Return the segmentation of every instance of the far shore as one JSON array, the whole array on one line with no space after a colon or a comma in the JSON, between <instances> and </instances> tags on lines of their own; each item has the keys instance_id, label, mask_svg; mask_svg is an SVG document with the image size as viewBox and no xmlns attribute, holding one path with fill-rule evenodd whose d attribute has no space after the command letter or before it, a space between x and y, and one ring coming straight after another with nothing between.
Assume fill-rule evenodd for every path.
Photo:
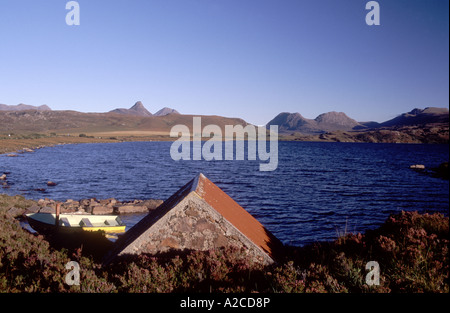
<instances>
[{"instance_id":1,"label":"far shore","mask_svg":"<svg viewBox=\"0 0 450 313\"><path fill-rule=\"evenodd\" d=\"M36 133L12 134L0 134L0 155L5 154L13 154L25 152L31 152L40 148L58 145L89 143L106 143L129 142L176 141L177 137L170 137L170 133L159 131L111 131L109 132L96 132L57 134L56 133L44 134ZM285 134L279 133L279 141L323 142L339 142L362 143L400 143L423 144L448 144L448 134L442 137L422 138L411 136L398 137L397 132L382 130L383 131L362 133L354 132L336 132L317 135ZM210 138L202 138L202 140L210 140Z\"/></svg>"},{"instance_id":2,"label":"far shore","mask_svg":"<svg viewBox=\"0 0 450 313\"><path fill-rule=\"evenodd\" d=\"M30 152L37 149L59 145L89 143L113 143L122 142L145 141L169 141L174 139L167 136L160 135L150 136L107 136L77 135L74 134L70 135L57 135L53 136L41 135L34 134L36 135L27 135L8 138L9 137L4 138L0 137L0 154L12 154L26 152Z\"/></svg>"}]
</instances>

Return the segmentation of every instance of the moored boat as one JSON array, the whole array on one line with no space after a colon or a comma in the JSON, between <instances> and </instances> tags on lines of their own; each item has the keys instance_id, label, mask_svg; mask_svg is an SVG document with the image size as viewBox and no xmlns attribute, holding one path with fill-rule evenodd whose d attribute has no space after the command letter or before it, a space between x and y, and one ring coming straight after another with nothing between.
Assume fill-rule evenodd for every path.
<instances>
[{"instance_id":1,"label":"moored boat","mask_svg":"<svg viewBox=\"0 0 450 313\"><path fill-rule=\"evenodd\" d=\"M111 215L98 215L76 214L59 214L59 215L48 213L31 213L26 215L28 222L32 228L38 232L43 234L55 232L68 233L87 231L88 232L102 231L108 234L111 233L121 233L125 232L126 225L121 220L119 216Z\"/></svg>"}]
</instances>

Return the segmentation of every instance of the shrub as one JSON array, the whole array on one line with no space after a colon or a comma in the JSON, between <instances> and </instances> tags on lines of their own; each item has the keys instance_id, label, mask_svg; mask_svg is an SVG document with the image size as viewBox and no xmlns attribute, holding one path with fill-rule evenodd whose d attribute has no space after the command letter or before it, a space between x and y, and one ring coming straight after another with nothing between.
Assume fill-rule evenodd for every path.
<instances>
[{"instance_id":1,"label":"shrub","mask_svg":"<svg viewBox=\"0 0 450 313\"><path fill-rule=\"evenodd\" d=\"M318 243L304 247L288 247L287 257L276 264L265 266L251 261L244 250L230 247L206 251L189 251L182 254L148 255L130 256L106 267L101 265L80 248L74 250L54 249L44 237L27 232L7 211L11 206L24 208L34 203L19 196L11 197L0 195L0 292L156 292L160 293L179 292L271 292L282 293L403 292L418 292L449 293L449 260L448 255L449 219L440 214L419 214L415 212L405 212L390 216L380 228L361 234L347 234L332 242ZM380 286L369 286L364 282L368 271L364 268L368 261L377 261L380 265ZM64 282L68 271L64 265L70 261L78 261L80 268L80 286L69 286Z\"/></svg>"}]
</instances>

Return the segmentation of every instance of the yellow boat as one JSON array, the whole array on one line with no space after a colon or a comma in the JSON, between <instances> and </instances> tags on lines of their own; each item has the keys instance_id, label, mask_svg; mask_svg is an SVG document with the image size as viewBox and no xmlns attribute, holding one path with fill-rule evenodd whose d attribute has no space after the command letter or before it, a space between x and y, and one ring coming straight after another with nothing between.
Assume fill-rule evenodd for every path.
<instances>
[{"instance_id":1,"label":"yellow boat","mask_svg":"<svg viewBox=\"0 0 450 313\"><path fill-rule=\"evenodd\" d=\"M117 215L98 215L76 214L59 214L58 218L59 222L57 222L57 215L49 213L31 213L25 215L31 227L38 232L43 234L57 231L60 232L68 232L87 231L89 232L102 231L108 234L111 233L124 233L126 226Z\"/></svg>"}]
</instances>

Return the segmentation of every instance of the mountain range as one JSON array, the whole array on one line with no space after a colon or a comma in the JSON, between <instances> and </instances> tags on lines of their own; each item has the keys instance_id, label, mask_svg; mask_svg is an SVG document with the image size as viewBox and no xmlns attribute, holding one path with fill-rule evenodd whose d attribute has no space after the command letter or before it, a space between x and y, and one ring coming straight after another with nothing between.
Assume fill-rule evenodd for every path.
<instances>
[{"instance_id":1,"label":"mountain range","mask_svg":"<svg viewBox=\"0 0 450 313\"><path fill-rule=\"evenodd\" d=\"M18 111L29 110L46 111L50 111L51 109L47 105L35 106L23 104L13 105L0 104L0 111Z\"/></svg>"},{"instance_id":2,"label":"mountain range","mask_svg":"<svg viewBox=\"0 0 450 313\"><path fill-rule=\"evenodd\" d=\"M153 114L147 110L141 101L137 101L130 109L118 108L111 111L108 113L114 113L127 115L140 116L165 116L171 114L181 114L176 110L171 108L165 107L161 109L154 114ZM24 104L12 105L0 104L0 111L24 111L28 110L47 111L51 111L51 108L46 105L36 106L28 105Z\"/></svg>"},{"instance_id":3,"label":"mountain range","mask_svg":"<svg viewBox=\"0 0 450 313\"><path fill-rule=\"evenodd\" d=\"M344 112L330 112L322 114L314 119L309 119L305 118L299 113L289 113L285 112L278 115L267 124L268 129L272 125L278 125L280 134L290 134L297 133L305 135L318 135L329 132L338 131L361 131L373 129L400 127L418 125L436 124L441 123L449 123L449 110L446 108L439 108L429 107L424 109L415 109L407 113L404 113L392 119L382 123L374 122L359 122L349 117Z\"/></svg>"},{"instance_id":4,"label":"mountain range","mask_svg":"<svg viewBox=\"0 0 450 313\"><path fill-rule=\"evenodd\" d=\"M359 122L342 112L330 112L321 114L314 119L305 118L299 113L292 113L284 112L279 114L265 126L278 125L280 137L289 140L310 140L373 142L389 142L448 143L449 131L449 109L430 107L424 109L414 109L382 123L374 122ZM193 115L186 115L170 108L164 108L153 114L146 109L142 102L138 101L129 109L119 108L106 113L85 113L73 111L53 111L47 106L34 107L21 104L16 106L0 105L0 133L22 133L50 132L70 134L88 133L99 136L103 136L107 133L121 134L146 135L156 134L167 137L173 125L192 125ZM209 116L195 115L202 117L202 124L207 125L211 124L218 125L223 129L225 125L249 125L244 119L215 116Z\"/></svg>"}]
</instances>

